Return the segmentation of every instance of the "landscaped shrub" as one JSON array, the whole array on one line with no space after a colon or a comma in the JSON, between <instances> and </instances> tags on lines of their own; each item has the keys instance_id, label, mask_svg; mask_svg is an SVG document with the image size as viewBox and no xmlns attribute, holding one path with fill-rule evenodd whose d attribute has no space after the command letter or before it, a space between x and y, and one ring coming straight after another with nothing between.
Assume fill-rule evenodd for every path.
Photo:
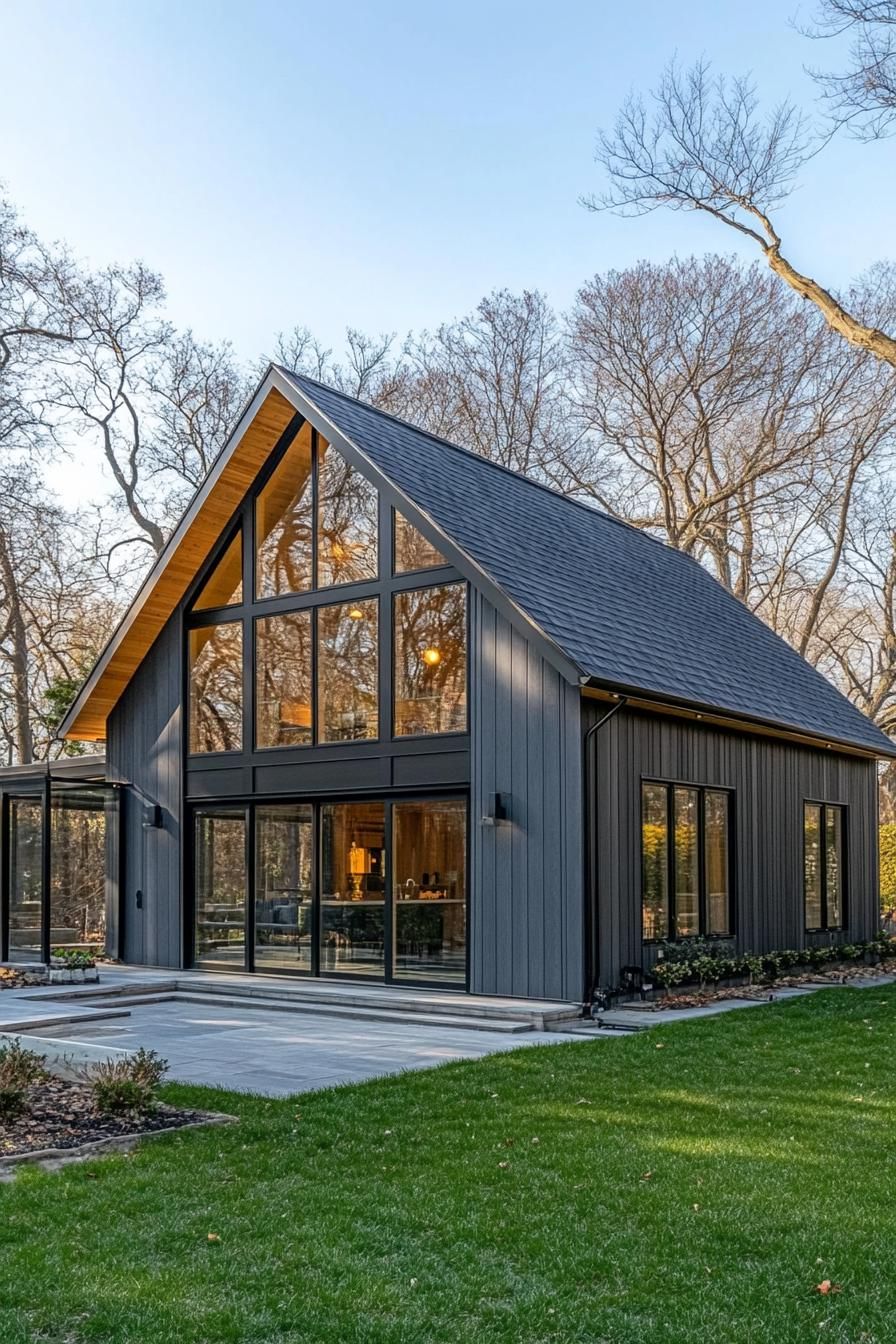
<instances>
[{"instance_id":1,"label":"landscaped shrub","mask_svg":"<svg viewBox=\"0 0 896 1344\"><path fill-rule=\"evenodd\" d=\"M697 985L701 988L727 980L745 979L752 983L771 983L794 968L821 969L833 963L854 962L874 962L896 958L896 939L882 931L869 941L851 944L831 944L801 949L788 949L761 954L732 954L726 951L724 944L715 944L699 939L677 944L664 944L661 949L662 956L650 970L656 984L665 989L685 985Z\"/></svg>"},{"instance_id":2,"label":"landscaped shrub","mask_svg":"<svg viewBox=\"0 0 896 1344\"><path fill-rule=\"evenodd\" d=\"M144 1113L154 1108L158 1086L168 1068L167 1062L154 1051L142 1049L125 1059L104 1061L88 1067L85 1071L97 1110L105 1114L121 1114L129 1111Z\"/></svg>"},{"instance_id":3,"label":"landscaped shrub","mask_svg":"<svg viewBox=\"0 0 896 1344\"><path fill-rule=\"evenodd\" d=\"M883 824L879 829L880 873L880 887L882 911L886 914L896 910L896 823Z\"/></svg>"},{"instance_id":4,"label":"landscaped shrub","mask_svg":"<svg viewBox=\"0 0 896 1344\"><path fill-rule=\"evenodd\" d=\"M44 1079L46 1074L41 1056L25 1048L16 1040L0 1047L0 1117L9 1118L20 1113L24 1107L27 1088Z\"/></svg>"}]
</instances>

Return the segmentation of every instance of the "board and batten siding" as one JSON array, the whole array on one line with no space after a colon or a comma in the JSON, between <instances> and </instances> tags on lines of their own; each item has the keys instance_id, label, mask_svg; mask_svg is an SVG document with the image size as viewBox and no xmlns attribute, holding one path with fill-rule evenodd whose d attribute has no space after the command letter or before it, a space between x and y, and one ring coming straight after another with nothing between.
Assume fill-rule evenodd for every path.
<instances>
[{"instance_id":1,"label":"board and batten siding","mask_svg":"<svg viewBox=\"0 0 896 1344\"><path fill-rule=\"evenodd\" d=\"M178 612L166 624L109 717L107 728L107 778L121 782L123 877L120 901L122 957L130 963L179 968L182 963L181 868L181 791L182 739L180 617ZM161 807L161 828L145 827L146 808L156 803ZM138 892L142 894L142 909L138 904Z\"/></svg>"},{"instance_id":2,"label":"board and batten siding","mask_svg":"<svg viewBox=\"0 0 896 1344\"><path fill-rule=\"evenodd\" d=\"M470 843L470 988L474 993L580 1000L583 986L583 830L580 695L476 589L470 589L471 772ZM494 826L481 824L493 794L504 795L509 820Z\"/></svg>"},{"instance_id":3,"label":"board and batten siding","mask_svg":"<svg viewBox=\"0 0 896 1344\"><path fill-rule=\"evenodd\" d=\"M803 856L803 802L810 799L840 804L847 808L847 844L846 929L836 937L860 939L871 937L879 926L876 762L777 740L684 722L670 717L623 710L598 731L597 769L599 982L617 984L622 965L650 965L656 950L641 940L640 787L643 778L723 787L733 790L734 947L739 951L770 951L828 941L829 935L806 935L804 927ZM585 700L585 726L607 710L603 703Z\"/></svg>"}]
</instances>

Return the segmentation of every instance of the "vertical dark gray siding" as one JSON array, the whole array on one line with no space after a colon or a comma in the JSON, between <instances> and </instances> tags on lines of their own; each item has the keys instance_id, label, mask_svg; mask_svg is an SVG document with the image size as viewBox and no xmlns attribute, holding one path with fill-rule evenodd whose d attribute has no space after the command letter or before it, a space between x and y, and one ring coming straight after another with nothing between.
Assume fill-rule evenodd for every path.
<instances>
[{"instance_id":1,"label":"vertical dark gray siding","mask_svg":"<svg viewBox=\"0 0 896 1344\"><path fill-rule=\"evenodd\" d=\"M108 720L107 778L122 781L122 839L124 846L124 878L121 891L122 955L127 961L139 964L178 967L182 961L181 876L181 758L182 740L180 618L176 613L164 628ZM145 807L157 803L162 808L162 827L144 828ZM142 892L142 910L137 905L137 892Z\"/></svg>"},{"instance_id":2,"label":"vertical dark gray siding","mask_svg":"<svg viewBox=\"0 0 896 1344\"><path fill-rule=\"evenodd\" d=\"M598 731L598 929L600 982L616 983L621 965L650 963L653 952L641 942L640 787L642 777L728 787L734 790L735 947L739 950L767 951L827 940L828 935L805 936L803 904L803 802L810 798L847 806L847 938L869 938L878 926L877 763L799 745L623 710ZM607 706L586 699L583 716L587 727Z\"/></svg>"},{"instance_id":3,"label":"vertical dark gray siding","mask_svg":"<svg viewBox=\"0 0 896 1344\"><path fill-rule=\"evenodd\" d=\"M581 997L583 978L583 881L580 693L528 645L528 641L476 591L471 589L471 930L471 990L477 993L575 999ZM508 795L510 823L487 827L480 823L493 793Z\"/></svg>"}]
</instances>

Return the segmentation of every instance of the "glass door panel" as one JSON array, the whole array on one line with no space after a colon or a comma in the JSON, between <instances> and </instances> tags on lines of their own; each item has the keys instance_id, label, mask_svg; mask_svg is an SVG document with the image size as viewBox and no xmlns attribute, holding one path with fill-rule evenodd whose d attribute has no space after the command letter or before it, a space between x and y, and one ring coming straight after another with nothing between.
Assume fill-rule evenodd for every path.
<instances>
[{"instance_id":1,"label":"glass door panel","mask_svg":"<svg viewBox=\"0 0 896 1344\"><path fill-rule=\"evenodd\" d=\"M255 966L257 970L276 969L312 971L312 809L310 805L259 805L255 811Z\"/></svg>"},{"instance_id":2,"label":"glass door panel","mask_svg":"<svg viewBox=\"0 0 896 1344\"><path fill-rule=\"evenodd\" d=\"M385 895L385 807L383 803L358 803L326 804L321 809L321 920L320 971L326 973L384 977Z\"/></svg>"},{"instance_id":3,"label":"glass door panel","mask_svg":"<svg viewBox=\"0 0 896 1344\"><path fill-rule=\"evenodd\" d=\"M43 805L41 796L9 798L9 960L17 962L38 962L42 960L42 920L43 898L42 853L43 824L42 819Z\"/></svg>"},{"instance_id":4,"label":"glass door panel","mask_svg":"<svg viewBox=\"0 0 896 1344\"><path fill-rule=\"evenodd\" d=\"M246 816L243 809L203 808L195 811L195 961L197 965L213 965L243 970L245 964L246 942Z\"/></svg>"},{"instance_id":5,"label":"glass door panel","mask_svg":"<svg viewBox=\"0 0 896 1344\"><path fill-rule=\"evenodd\" d=\"M393 973L396 979L432 980L463 984L466 978L466 802L461 800L399 802L393 806L393 852L392 863L394 936Z\"/></svg>"}]
</instances>

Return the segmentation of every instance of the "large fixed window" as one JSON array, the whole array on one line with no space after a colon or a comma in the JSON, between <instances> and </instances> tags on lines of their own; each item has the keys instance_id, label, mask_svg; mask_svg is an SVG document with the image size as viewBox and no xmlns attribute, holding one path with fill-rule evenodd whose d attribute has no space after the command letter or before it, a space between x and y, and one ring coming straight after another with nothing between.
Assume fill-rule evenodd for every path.
<instances>
[{"instance_id":1,"label":"large fixed window","mask_svg":"<svg viewBox=\"0 0 896 1344\"><path fill-rule=\"evenodd\" d=\"M312 740L312 611L304 610L258 619L255 625L256 655L256 745L262 748L290 745L309 745Z\"/></svg>"},{"instance_id":2,"label":"large fixed window","mask_svg":"<svg viewBox=\"0 0 896 1344\"><path fill-rule=\"evenodd\" d=\"M240 750L242 739L243 680L242 653L242 625L239 621L199 627L189 631L189 748L194 754Z\"/></svg>"},{"instance_id":3,"label":"large fixed window","mask_svg":"<svg viewBox=\"0 0 896 1344\"><path fill-rule=\"evenodd\" d=\"M467 729L466 587L463 583L451 583L398 593L394 598L394 733L395 737L462 732Z\"/></svg>"},{"instance_id":4,"label":"large fixed window","mask_svg":"<svg viewBox=\"0 0 896 1344\"><path fill-rule=\"evenodd\" d=\"M395 575L447 565L447 561L440 551L428 541L418 529L396 510L393 514L394 557L393 568Z\"/></svg>"},{"instance_id":5,"label":"large fixed window","mask_svg":"<svg viewBox=\"0 0 896 1344\"><path fill-rule=\"evenodd\" d=\"M313 430L305 421L257 497L255 516L255 581L256 597L263 598L306 591L313 587Z\"/></svg>"},{"instance_id":6,"label":"large fixed window","mask_svg":"<svg viewBox=\"0 0 896 1344\"><path fill-rule=\"evenodd\" d=\"M318 609L318 741L327 743L378 738L378 604L375 598L325 607Z\"/></svg>"},{"instance_id":7,"label":"large fixed window","mask_svg":"<svg viewBox=\"0 0 896 1344\"><path fill-rule=\"evenodd\" d=\"M724 937L732 932L731 897L731 799L728 791L660 782L642 783L641 851L642 855L642 936L649 941L705 936Z\"/></svg>"},{"instance_id":8,"label":"large fixed window","mask_svg":"<svg viewBox=\"0 0 896 1344\"><path fill-rule=\"evenodd\" d=\"M836 804L806 802L804 806L804 884L805 926L807 932L837 930L844 928L845 828L846 808Z\"/></svg>"},{"instance_id":9,"label":"large fixed window","mask_svg":"<svg viewBox=\"0 0 896 1344\"><path fill-rule=\"evenodd\" d=\"M257 496L255 520L255 589L258 600L376 578L378 571L378 495L375 488L305 421Z\"/></svg>"},{"instance_id":10,"label":"large fixed window","mask_svg":"<svg viewBox=\"0 0 896 1344\"><path fill-rule=\"evenodd\" d=\"M317 588L374 579L378 572L378 495L376 489L331 446L319 438L318 461L317 551Z\"/></svg>"}]
</instances>

